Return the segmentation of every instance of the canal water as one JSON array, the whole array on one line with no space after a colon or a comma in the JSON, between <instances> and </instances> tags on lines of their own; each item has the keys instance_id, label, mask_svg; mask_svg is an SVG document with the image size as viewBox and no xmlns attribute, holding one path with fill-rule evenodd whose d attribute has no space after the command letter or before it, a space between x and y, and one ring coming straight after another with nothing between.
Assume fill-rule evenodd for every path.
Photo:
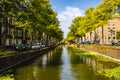
<instances>
[{"instance_id":1,"label":"canal water","mask_svg":"<svg viewBox=\"0 0 120 80\"><path fill-rule=\"evenodd\" d=\"M120 80L120 79L112 78L114 77L108 78L110 77L106 77L98 72L101 70L106 69L110 69L114 67L118 67L119 65L119 64L111 62L106 62L98 61L94 59L88 58L79 55L77 55L81 53L77 53L73 51L75 50L73 50L69 47L63 46L59 46L61 47L58 47L52 51L49 52L43 55L38 57L30 62L25 64L23 64L14 68L1 73L0 76L1 77L0 80Z\"/></svg>"}]
</instances>

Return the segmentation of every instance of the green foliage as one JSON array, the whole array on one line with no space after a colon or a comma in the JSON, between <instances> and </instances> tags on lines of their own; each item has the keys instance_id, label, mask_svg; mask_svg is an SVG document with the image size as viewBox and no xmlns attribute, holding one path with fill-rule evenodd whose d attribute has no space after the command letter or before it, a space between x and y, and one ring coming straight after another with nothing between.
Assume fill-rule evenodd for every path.
<instances>
[{"instance_id":1,"label":"green foliage","mask_svg":"<svg viewBox=\"0 0 120 80\"><path fill-rule=\"evenodd\" d=\"M5 21L6 23L10 20L13 22L11 23L17 27L23 28L23 29L28 31L31 35L31 39L33 36L34 35L38 35L38 32L40 37L42 33L50 34L51 37L58 38L58 35L61 40L63 37L63 33L59 27L59 23L58 19L56 17L57 14L53 11L49 2L49 0L43 0L45 1L41 0L4 0L0 2L0 9L2 13L0 13L1 16L2 14L2 17L0 17L0 22L4 23ZM54 29L53 33L52 31L49 31L53 28L54 28ZM53 25L55 25L50 28L48 27L52 25ZM4 26L7 24L2 25ZM52 34L57 34L55 35ZM53 27L57 27L55 28ZM49 30L47 29L51 29ZM58 29L59 28L59 31Z\"/></svg>"},{"instance_id":2,"label":"green foliage","mask_svg":"<svg viewBox=\"0 0 120 80\"><path fill-rule=\"evenodd\" d=\"M68 37L72 37L75 36L73 37L77 38L84 35L89 32L90 32L96 28L107 24L108 22L108 20L113 19L113 15L116 13L115 10L120 4L119 3L120 1L118 0L103 0L103 2L99 4L96 8L92 7L88 8L85 12L85 16L81 16L77 17L73 20L71 25L69 29L70 29L70 33L73 35L70 36L68 33Z\"/></svg>"},{"instance_id":3,"label":"green foliage","mask_svg":"<svg viewBox=\"0 0 120 80\"><path fill-rule=\"evenodd\" d=\"M3 51L2 53L0 50L0 54L10 54L12 52L7 51Z\"/></svg>"},{"instance_id":4,"label":"green foliage","mask_svg":"<svg viewBox=\"0 0 120 80\"><path fill-rule=\"evenodd\" d=\"M82 56L85 57L97 60L97 61L101 61L108 62L113 61L115 60L109 59L107 58L99 55L93 52L89 52L84 50L78 49L80 48L70 47L73 51L74 49L75 54L76 52L77 54Z\"/></svg>"},{"instance_id":5,"label":"green foliage","mask_svg":"<svg viewBox=\"0 0 120 80\"><path fill-rule=\"evenodd\" d=\"M75 41L75 37L72 32L69 32L67 36L66 41L73 42L74 39Z\"/></svg>"},{"instance_id":6,"label":"green foliage","mask_svg":"<svg viewBox=\"0 0 120 80\"><path fill-rule=\"evenodd\" d=\"M98 72L106 76L107 77L112 78L116 78L120 79L120 67L116 67L112 69L105 69L101 71Z\"/></svg>"},{"instance_id":7,"label":"green foliage","mask_svg":"<svg viewBox=\"0 0 120 80\"><path fill-rule=\"evenodd\" d=\"M15 80L13 77L12 79L13 75L6 75L4 76L0 76L0 80Z\"/></svg>"},{"instance_id":8,"label":"green foliage","mask_svg":"<svg viewBox=\"0 0 120 80\"><path fill-rule=\"evenodd\" d=\"M116 34L116 38L119 39L120 39L120 31L117 31Z\"/></svg>"},{"instance_id":9,"label":"green foliage","mask_svg":"<svg viewBox=\"0 0 120 80\"><path fill-rule=\"evenodd\" d=\"M53 37L55 40L59 40L59 41L63 40L63 33L59 27L57 27L57 24L53 24L53 25L48 26L46 30L46 34Z\"/></svg>"},{"instance_id":10,"label":"green foliage","mask_svg":"<svg viewBox=\"0 0 120 80\"><path fill-rule=\"evenodd\" d=\"M15 75L12 74L12 70L8 70L6 71L1 74L0 75L0 80L16 80L12 77Z\"/></svg>"},{"instance_id":11,"label":"green foliage","mask_svg":"<svg viewBox=\"0 0 120 80\"><path fill-rule=\"evenodd\" d=\"M98 61L102 61L102 62L108 62L108 63L115 62L116 63L116 61L113 60L105 57L101 56L93 52L89 52L84 50L81 50L81 49L71 46L69 48L70 48L70 50L73 50L75 53L83 57L85 57L85 58L90 58L90 59L93 59ZM109 64L110 65L110 68L109 69L103 69L103 70L100 70L98 72L100 75L103 75L110 78L113 78L113 79L115 78L115 80L119 80L120 79L120 67L119 64L116 64L116 66ZM116 67L117 66L117 67Z\"/></svg>"}]
</instances>

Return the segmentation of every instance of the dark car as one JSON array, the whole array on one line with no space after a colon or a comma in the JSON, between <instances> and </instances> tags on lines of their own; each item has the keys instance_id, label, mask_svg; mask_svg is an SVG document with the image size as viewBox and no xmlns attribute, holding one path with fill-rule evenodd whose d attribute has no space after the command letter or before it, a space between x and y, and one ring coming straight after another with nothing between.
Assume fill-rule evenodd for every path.
<instances>
[{"instance_id":1,"label":"dark car","mask_svg":"<svg viewBox=\"0 0 120 80\"><path fill-rule=\"evenodd\" d=\"M21 51L26 49L26 48L25 44L17 44L14 46L15 50L17 50Z\"/></svg>"},{"instance_id":2,"label":"dark car","mask_svg":"<svg viewBox=\"0 0 120 80\"><path fill-rule=\"evenodd\" d=\"M31 47L31 45L29 44L22 44L24 45L26 50L30 49Z\"/></svg>"}]
</instances>

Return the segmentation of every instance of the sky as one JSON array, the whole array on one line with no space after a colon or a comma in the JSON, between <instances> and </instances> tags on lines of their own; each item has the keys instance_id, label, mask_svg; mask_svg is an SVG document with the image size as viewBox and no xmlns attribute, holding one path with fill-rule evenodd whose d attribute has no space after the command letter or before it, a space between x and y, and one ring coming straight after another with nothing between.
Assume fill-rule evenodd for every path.
<instances>
[{"instance_id":1,"label":"sky","mask_svg":"<svg viewBox=\"0 0 120 80\"><path fill-rule=\"evenodd\" d=\"M67 28L69 28L71 24L73 19L78 16L83 16L86 9L90 7L95 7L104 0L50 0L50 4L51 4L53 10L57 13L57 17L60 22L60 27L64 33L64 37L66 37L68 32L69 32L69 29Z\"/></svg>"}]
</instances>

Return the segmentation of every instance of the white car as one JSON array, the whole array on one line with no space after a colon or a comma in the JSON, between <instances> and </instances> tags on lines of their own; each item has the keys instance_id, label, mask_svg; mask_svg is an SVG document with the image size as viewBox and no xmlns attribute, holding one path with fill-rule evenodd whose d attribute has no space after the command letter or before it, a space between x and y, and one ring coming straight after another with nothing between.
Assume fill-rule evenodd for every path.
<instances>
[{"instance_id":1,"label":"white car","mask_svg":"<svg viewBox=\"0 0 120 80\"><path fill-rule=\"evenodd\" d=\"M36 49L40 48L41 44L40 46L40 43L35 43L34 44L33 43L31 47L32 49Z\"/></svg>"},{"instance_id":2,"label":"white car","mask_svg":"<svg viewBox=\"0 0 120 80\"><path fill-rule=\"evenodd\" d=\"M41 47L45 47L44 43L43 45L42 43Z\"/></svg>"}]
</instances>

